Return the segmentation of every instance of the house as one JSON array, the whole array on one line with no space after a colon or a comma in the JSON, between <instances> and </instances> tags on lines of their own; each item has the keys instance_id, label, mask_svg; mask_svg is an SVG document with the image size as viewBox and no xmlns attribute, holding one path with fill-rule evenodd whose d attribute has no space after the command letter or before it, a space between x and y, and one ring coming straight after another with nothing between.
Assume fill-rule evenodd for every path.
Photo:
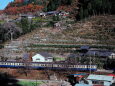
<instances>
[{"instance_id":1,"label":"house","mask_svg":"<svg viewBox=\"0 0 115 86\"><path fill-rule=\"evenodd\" d=\"M82 56L84 55L81 53L78 54L72 53L68 55L67 61L75 63L80 61Z\"/></svg>"},{"instance_id":2,"label":"house","mask_svg":"<svg viewBox=\"0 0 115 86\"><path fill-rule=\"evenodd\" d=\"M98 75L90 74L86 79L78 81L80 82L78 83L76 83L75 86L114 86L113 83L114 85L115 78L112 76L102 75ZM84 81L85 81L85 82L84 83ZM88 83L85 83L86 82Z\"/></svg>"},{"instance_id":3,"label":"house","mask_svg":"<svg viewBox=\"0 0 115 86\"><path fill-rule=\"evenodd\" d=\"M53 62L53 58L49 53L45 52L41 52L37 54L32 57L32 61L35 62Z\"/></svg>"},{"instance_id":4,"label":"house","mask_svg":"<svg viewBox=\"0 0 115 86\"><path fill-rule=\"evenodd\" d=\"M46 17L46 13L42 12L38 14L42 17Z\"/></svg>"},{"instance_id":5,"label":"house","mask_svg":"<svg viewBox=\"0 0 115 86\"><path fill-rule=\"evenodd\" d=\"M108 86L112 85L113 82L114 84L115 78L113 76L101 75L96 75L90 74L87 78L87 80L89 84L89 85L93 86L91 85L96 86Z\"/></svg>"},{"instance_id":6,"label":"house","mask_svg":"<svg viewBox=\"0 0 115 86\"><path fill-rule=\"evenodd\" d=\"M65 19L68 15L69 17L69 12L67 12L61 11L63 12L59 12L59 15L64 17Z\"/></svg>"},{"instance_id":7,"label":"house","mask_svg":"<svg viewBox=\"0 0 115 86\"><path fill-rule=\"evenodd\" d=\"M115 59L115 53L111 51L99 50L89 50L86 54L86 55L91 56L97 56L103 58Z\"/></svg>"},{"instance_id":8,"label":"house","mask_svg":"<svg viewBox=\"0 0 115 86\"><path fill-rule=\"evenodd\" d=\"M22 14L21 13L20 18L26 18L30 19L35 18L35 16L26 14Z\"/></svg>"}]
</instances>

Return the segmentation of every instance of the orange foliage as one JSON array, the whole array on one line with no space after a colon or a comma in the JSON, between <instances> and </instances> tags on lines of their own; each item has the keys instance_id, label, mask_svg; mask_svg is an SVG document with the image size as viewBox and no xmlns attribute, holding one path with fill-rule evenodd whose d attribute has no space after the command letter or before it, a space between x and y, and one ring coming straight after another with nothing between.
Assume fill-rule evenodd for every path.
<instances>
[{"instance_id":1,"label":"orange foliage","mask_svg":"<svg viewBox=\"0 0 115 86\"><path fill-rule=\"evenodd\" d=\"M16 14L23 13L31 12L35 12L43 9L43 6L36 5L30 4L28 4L28 5L20 7L11 7L3 11L8 14L14 14L12 15Z\"/></svg>"}]
</instances>

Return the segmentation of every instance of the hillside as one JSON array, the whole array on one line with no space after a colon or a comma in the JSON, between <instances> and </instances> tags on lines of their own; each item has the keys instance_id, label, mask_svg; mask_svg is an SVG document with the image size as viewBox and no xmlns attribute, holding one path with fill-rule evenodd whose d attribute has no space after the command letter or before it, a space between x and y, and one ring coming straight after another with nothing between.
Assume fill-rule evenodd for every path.
<instances>
[{"instance_id":1,"label":"hillside","mask_svg":"<svg viewBox=\"0 0 115 86\"><path fill-rule=\"evenodd\" d=\"M70 52L74 52L76 48L80 47L82 45L88 45L92 46L94 45L99 48L101 48L97 46L108 46L106 47L100 47L103 48L115 49L115 15L102 15L98 16L93 16L89 18L77 22L66 24L68 23L64 23L63 19L62 21L59 21L65 24L62 24L60 28L54 27L39 27L35 29L28 33L22 35L18 38L17 39L13 39L13 41L8 41L4 43L5 47L6 48L1 49L0 52L1 55L5 54L6 56L10 58L11 57L13 58L18 57L22 57L23 53L26 52L36 52L45 51L57 53Z\"/></svg>"},{"instance_id":2,"label":"hillside","mask_svg":"<svg viewBox=\"0 0 115 86\"><path fill-rule=\"evenodd\" d=\"M113 15L102 15L98 16L93 16L90 18L84 19L86 20L79 21L75 23L71 24L68 24L71 26L67 27L64 25L65 26L61 25L61 27L62 29L55 28L51 27L48 27L38 28L29 33L22 36L17 39L18 40L22 40L26 41L26 40L31 42L32 44L36 43L34 44L43 44L41 43L49 44L53 44L51 43L56 44L103 44L108 45L106 44L114 45L115 43L115 16ZM63 20L62 22L64 22Z\"/></svg>"}]
</instances>

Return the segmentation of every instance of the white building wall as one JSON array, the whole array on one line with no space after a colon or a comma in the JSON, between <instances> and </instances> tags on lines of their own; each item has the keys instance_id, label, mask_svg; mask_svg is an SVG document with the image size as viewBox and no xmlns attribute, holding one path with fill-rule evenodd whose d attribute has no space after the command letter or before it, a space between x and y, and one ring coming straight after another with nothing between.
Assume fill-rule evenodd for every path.
<instances>
[{"instance_id":1,"label":"white building wall","mask_svg":"<svg viewBox=\"0 0 115 86\"><path fill-rule=\"evenodd\" d=\"M32 61L35 62L45 62L45 57L41 56L40 54L36 54L36 55L32 57Z\"/></svg>"},{"instance_id":2,"label":"white building wall","mask_svg":"<svg viewBox=\"0 0 115 86\"><path fill-rule=\"evenodd\" d=\"M39 54L36 54L36 55L32 57L32 61L35 62L53 62L53 57L48 57L46 58Z\"/></svg>"}]
</instances>

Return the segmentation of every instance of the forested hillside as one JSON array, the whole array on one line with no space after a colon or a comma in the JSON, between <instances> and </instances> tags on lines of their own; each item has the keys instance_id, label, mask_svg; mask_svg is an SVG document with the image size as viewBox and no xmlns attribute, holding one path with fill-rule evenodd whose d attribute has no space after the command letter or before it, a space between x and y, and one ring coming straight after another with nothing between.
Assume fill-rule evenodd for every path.
<instances>
[{"instance_id":1,"label":"forested hillside","mask_svg":"<svg viewBox=\"0 0 115 86\"><path fill-rule=\"evenodd\" d=\"M40 10L47 11L61 10L65 10L70 12L70 14L74 17L76 17L76 19L82 19L86 17L88 17L92 15L108 14L115 14L115 0L30 0L27 2L19 3L13 2L9 4L11 5L8 5L8 6L5 10L4 12L8 14L14 14L31 12L35 12ZM68 8L69 6L69 10Z\"/></svg>"}]
</instances>

